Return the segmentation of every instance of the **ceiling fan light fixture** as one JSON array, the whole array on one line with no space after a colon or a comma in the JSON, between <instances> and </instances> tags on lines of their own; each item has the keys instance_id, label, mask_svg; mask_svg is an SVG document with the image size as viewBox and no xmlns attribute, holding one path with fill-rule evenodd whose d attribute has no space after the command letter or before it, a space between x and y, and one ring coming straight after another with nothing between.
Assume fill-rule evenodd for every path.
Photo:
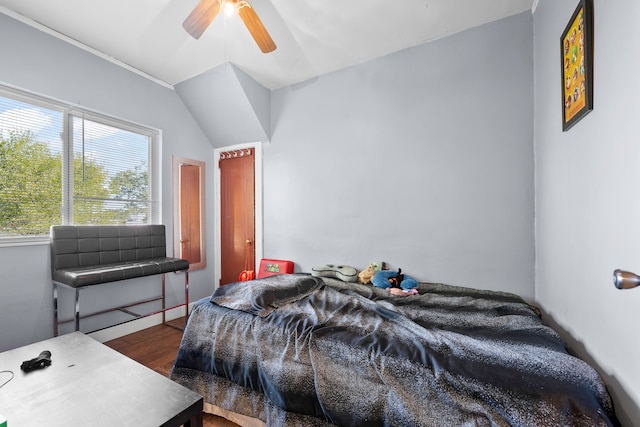
<instances>
[{"instance_id":1,"label":"ceiling fan light fixture","mask_svg":"<svg viewBox=\"0 0 640 427\"><path fill-rule=\"evenodd\" d=\"M226 16L230 17L231 16L237 13L237 7L235 2L231 1L224 1L224 5L223 8Z\"/></svg>"},{"instance_id":2,"label":"ceiling fan light fixture","mask_svg":"<svg viewBox=\"0 0 640 427\"><path fill-rule=\"evenodd\" d=\"M237 13L243 22L260 49L264 53L268 53L276 50L276 45L253 8L247 0L200 0L199 3L184 21L183 26L188 33L197 40L202 34L214 19L221 9L224 9L227 14Z\"/></svg>"}]
</instances>

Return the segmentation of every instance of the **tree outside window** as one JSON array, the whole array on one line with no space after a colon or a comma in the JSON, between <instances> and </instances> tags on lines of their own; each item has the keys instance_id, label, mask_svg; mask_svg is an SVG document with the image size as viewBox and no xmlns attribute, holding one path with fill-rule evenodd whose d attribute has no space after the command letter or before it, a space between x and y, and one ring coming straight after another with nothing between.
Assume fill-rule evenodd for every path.
<instances>
[{"instance_id":1,"label":"tree outside window","mask_svg":"<svg viewBox=\"0 0 640 427\"><path fill-rule=\"evenodd\" d=\"M137 132L134 126L123 126L77 115L77 111L67 113L51 110L0 95L0 237L31 236L48 235L50 226L64 223L83 224L109 224L150 223L153 219L150 192L150 167L152 136L147 133ZM69 132L61 132L64 115L68 116ZM64 160L65 153L71 153L72 160ZM65 213L64 205L70 207ZM70 197L65 203L64 197Z\"/></svg>"}]
</instances>

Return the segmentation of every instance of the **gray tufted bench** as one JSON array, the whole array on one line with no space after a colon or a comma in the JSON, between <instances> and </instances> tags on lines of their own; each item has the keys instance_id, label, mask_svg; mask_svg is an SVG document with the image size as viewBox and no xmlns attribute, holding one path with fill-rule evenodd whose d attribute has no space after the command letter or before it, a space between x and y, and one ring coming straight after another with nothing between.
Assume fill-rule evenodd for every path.
<instances>
[{"instance_id":1,"label":"gray tufted bench","mask_svg":"<svg viewBox=\"0 0 640 427\"><path fill-rule=\"evenodd\" d=\"M132 320L162 312L163 324L165 320L165 311L175 307L165 308L165 273L183 271L185 275L185 305L188 316L188 276L189 260L166 257L166 238L164 225L116 225L94 226L66 226L52 226L50 230L51 258L51 270L53 285L54 323L54 335L58 336L58 330L60 323L58 317L58 285L75 290L75 330L79 331L81 318L118 310L133 316ZM127 305L80 317L79 304L79 290L110 282L158 274L162 274L162 295ZM162 300L162 309L154 312L142 315L131 312L128 308L157 300Z\"/></svg>"}]
</instances>

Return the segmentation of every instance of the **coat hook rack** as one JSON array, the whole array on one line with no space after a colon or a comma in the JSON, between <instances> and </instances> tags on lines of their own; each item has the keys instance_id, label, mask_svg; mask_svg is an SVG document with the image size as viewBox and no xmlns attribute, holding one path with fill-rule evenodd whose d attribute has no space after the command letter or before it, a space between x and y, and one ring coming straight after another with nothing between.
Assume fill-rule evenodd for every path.
<instances>
[{"instance_id":1,"label":"coat hook rack","mask_svg":"<svg viewBox=\"0 0 640 427\"><path fill-rule=\"evenodd\" d=\"M634 273L627 271L616 269L613 274L613 278L614 284L618 289L629 289L637 287L640 283L640 277Z\"/></svg>"}]
</instances>

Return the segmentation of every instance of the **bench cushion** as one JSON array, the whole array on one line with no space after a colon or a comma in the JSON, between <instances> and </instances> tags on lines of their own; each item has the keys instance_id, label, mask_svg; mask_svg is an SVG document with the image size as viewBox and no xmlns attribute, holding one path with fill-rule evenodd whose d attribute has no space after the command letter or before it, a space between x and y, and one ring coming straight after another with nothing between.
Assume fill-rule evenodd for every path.
<instances>
[{"instance_id":1,"label":"bench cushion","mask_svg":"<svg viewBox=\"0 0 640 427\"><path fill-rule=\"evenodd\" d=\"M51 262L52 280L73 287L87 286L127 279L175 271L188 270L189 260L166 257L166 245L165 226L160 224L152 225L117 225L95 226L51 226Z\"/></svg>"},{"instance_id":2,"label":"bench cushion","mask_svg":"<svg viewBox=\"0 0 640 427\"><path fill-rule=\"evenodd\" d=\"M189 262L184 259L165 257L139 261L133 261L121 263L115 263L93 266L88 266L56 270L52 272L53 280L60 283L73 287L89 286L109 282L169 272L185 270L189 269Z\"/></svg>"}]
</instances>

